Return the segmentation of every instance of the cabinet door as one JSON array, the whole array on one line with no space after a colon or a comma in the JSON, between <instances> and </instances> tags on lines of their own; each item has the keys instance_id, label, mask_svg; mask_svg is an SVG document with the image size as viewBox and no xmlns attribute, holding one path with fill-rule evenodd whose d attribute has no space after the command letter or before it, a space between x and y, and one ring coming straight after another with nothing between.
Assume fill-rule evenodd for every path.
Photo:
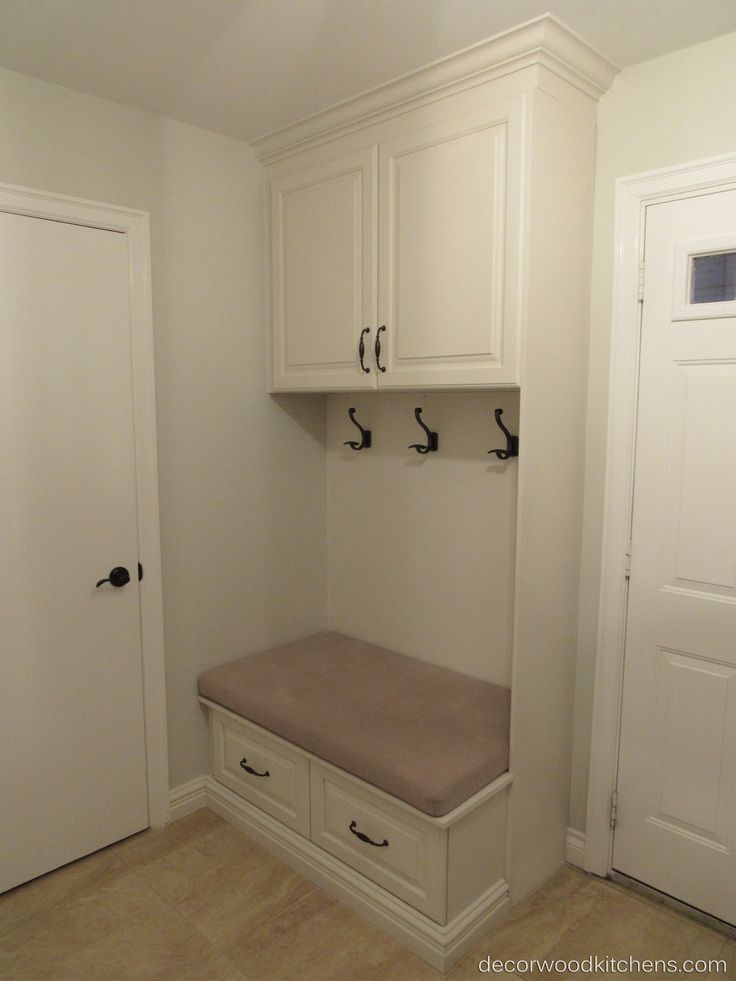
<instances>
[{"instance_id":1,"label":"cabinet door","mask_svg":"<svg viewBox=\"0 0 736 981\"><path fill-rule=\"evenodd\" d=\"M379 145L379 324L387 326L381 337L383 366L378 385L406 388L476 386L518 383L519 244L522 178L522 95L414 129Z\"/></svg>"},{"instance_id":2,"label":"cabinet door","mask_svg":"<svg viewBox=\"0 0 736 981\"><path fill-rule=\"evenodd\" d=\"M375 387L375 371L370 356L375 330L375 205L376 153L375 146L299 171L271 182L272 338L273 391L354 389ZM358 349L362 329L369 327L364 362L368 372L361 370Z\"/></svg>"}]
</instances>

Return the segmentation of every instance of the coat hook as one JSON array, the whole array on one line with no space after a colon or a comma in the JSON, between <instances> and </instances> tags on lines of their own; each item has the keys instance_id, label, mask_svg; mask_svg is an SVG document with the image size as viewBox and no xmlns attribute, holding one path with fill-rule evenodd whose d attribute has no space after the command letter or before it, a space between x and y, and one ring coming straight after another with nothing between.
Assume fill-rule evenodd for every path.
<instances>
[{"instance_id":1,"label":"coat hook","mask_svg":"<svg viewBox=\"0 0 736 981\"><path fill-rule=\"evenodd\" d=\"M356 419L355 416L356 411L355 407L350 407L348 410L350 420L357 428L361 434L361 438L360 442L356 441L347 441L343 444L356 451L371 447L371 431L364 429Z\"/></svg>"},{"instance_id":2,"label":"coat hook","mask_svg":"<svg viewBox=\"0 0 736 981\"><path fill-rule=\"evenodd\" d=\"M409 448L414 448L420 454L427 454L438 450L438 433L430 431L421 418L422 408L418 406L415 410L415 419L427 435L427 441L426 445L420 444L410 444Z\"/></svg>"},{"instance_id":3,"label":"coat hook","mask_svg":"<svg viewBox=\"0 0 736 981\"><path fill-rule=\"evenodd\" d=\"M488 451L489 454L494 454L501 460L506 460L519 456L519 437L512 435L501 420L503 409L497 408L495 411L495 419L497 424L505 435L507 444L506 449L496 449Z\"/></svg>"}]
</instances>

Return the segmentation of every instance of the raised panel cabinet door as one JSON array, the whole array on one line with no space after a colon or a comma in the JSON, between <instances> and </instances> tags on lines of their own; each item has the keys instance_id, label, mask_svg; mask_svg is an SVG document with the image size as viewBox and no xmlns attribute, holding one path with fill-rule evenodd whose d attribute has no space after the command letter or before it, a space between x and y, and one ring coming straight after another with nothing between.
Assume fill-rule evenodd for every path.
<instances>
[{"instance_id":1,"label":"raised panel cabinet door","mask_svg":"<svg viewBox=\"0 0 736 981\"><path fill-rule=\"evenodd\" d=\"M736 425L736 191L728 190L650 206L647 210L645 262L632 537L618 785L618 811L612 867L714 916L736 925Z\"/></svg>"},{"instance_id":2,"label":"raised panel cabinet door","mask_svg":"<svg viewBox=\"0 0 736 981\"><path fill-rule=\"evenodd\" d=\"M383 325L380 385L388 388L481 386L517 382L520 204L522 181L521 143L523 96L492 102L482 108L411 129L412 115L407 116L407 133L379 144L379 325Z\"/></svg>"},{"instance_id":3,"label":"raised panel cabinet door","mask_svg":"<svg viewBox=\"0 0 736 981\"><path fill-rule=\"evenodd\" d=\"M272 383L274 391L357 389L375 387L375 371L370 356L375 335L375 206L376 152L374 146L274 180L271 185ZM362 368L359 349L364 330L365 355Z\"/></svg>"}]
</instances>

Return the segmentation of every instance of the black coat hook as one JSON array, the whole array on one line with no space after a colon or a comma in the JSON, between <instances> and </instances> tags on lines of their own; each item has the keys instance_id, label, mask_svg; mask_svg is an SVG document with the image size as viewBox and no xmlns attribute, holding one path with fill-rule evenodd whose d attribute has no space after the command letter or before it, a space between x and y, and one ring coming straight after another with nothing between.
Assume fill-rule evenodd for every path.
<instances>
[{"instance_id":1,"label":"black coat hook","mask_svg":"<svg viewBox=\"0 0 736 981\"><path fill-rule=\"evenodd\" d=\"M357 451L371 447L371 431L364 429L356 419L355 416L356 411L355 407L350 407L348 411L349 417L351 421L358 429L361 435L361 441L347 441L342 444L348 446L353 450Z\"/></svg>"},{"instance_id":2,"label":"black coat hook","mask_svg":"<svg viewBox=\"0 0 736 981\"><path fill-rule=\"evenodd\" d=\"M502 422L501 417L504 409L498 408L495 411L495 420L499 427L505 435L507 444L505 449L496 449L488 451L489 454L494 454L501 460L506 460L519 456L519 436L513 436Z\"/></svg>"},{"instance_id":3,"label":"black coat hook","mask_svg":"<svg viewBox=\"0 0 736 981\"><path fill-rule=\"evenodd\" d=\"M421 418L422 408L418 406L415 410L415 419L427 435L427 441L426 445L422 444L410 444L409 448L414 448L420 454L427 454L438 450L438 433L430 431Z\"/></svg>"}]
</instances>

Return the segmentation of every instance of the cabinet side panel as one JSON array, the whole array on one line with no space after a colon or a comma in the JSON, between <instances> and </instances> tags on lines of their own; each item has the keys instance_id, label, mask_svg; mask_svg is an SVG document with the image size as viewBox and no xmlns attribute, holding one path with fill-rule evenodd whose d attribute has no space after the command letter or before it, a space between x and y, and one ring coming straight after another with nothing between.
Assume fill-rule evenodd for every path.
<instances>
[{"instance_id":1,"label":"cabinet side panel","mask_svg":"<svg viewBox=\"0 0 736 981\"><path fill-rule=\"evenodd\" d=\"M449 922L505 876L507 811L509 792L505 789L462 818L449 829L448 852L448 881L447 918Z\"/></svg>"},{"instance_id":2,"label":"cabinet side panel","mask_svg":"<svg viewBox=\"0 0 736 981\"><path fill-rule=\"evenodd\" d=\"M595 114L592 99L588 111L574 110L542 90L534 96L527 237L526 317L523 341L516 582L515 599L511 769L515 776L511 807L511 897L515 903L562 865L568 815L578 589L583 493L583 446L585 418Z\"/></svg>"}]
</instances>

